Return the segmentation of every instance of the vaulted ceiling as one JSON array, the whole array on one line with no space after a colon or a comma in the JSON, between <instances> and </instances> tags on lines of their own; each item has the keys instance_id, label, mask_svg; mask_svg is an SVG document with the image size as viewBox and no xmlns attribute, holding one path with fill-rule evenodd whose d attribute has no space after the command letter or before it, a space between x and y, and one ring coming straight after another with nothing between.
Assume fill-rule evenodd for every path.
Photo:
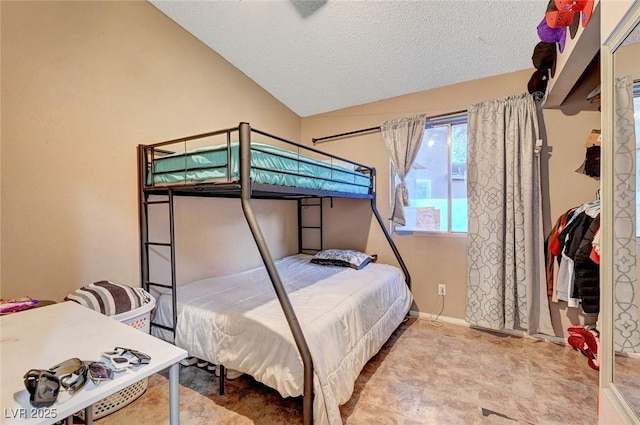
<instances>
[{"instance_id":1,"label":"vaulted ceiling","mask_svg":"<svg viewBox=\"0 0 640 425\"><path fill-rule=\"evenodd\" d=\"M546 10L547 0L427 0L417 1L395 0L378 1L372 0L288 0L172 1L151 0L152 4L181 26L223 57L296 113L302 117L494 75L532 68L531 56L535 45L539 40L536 29Z\"/></svg>"}]
</instances>

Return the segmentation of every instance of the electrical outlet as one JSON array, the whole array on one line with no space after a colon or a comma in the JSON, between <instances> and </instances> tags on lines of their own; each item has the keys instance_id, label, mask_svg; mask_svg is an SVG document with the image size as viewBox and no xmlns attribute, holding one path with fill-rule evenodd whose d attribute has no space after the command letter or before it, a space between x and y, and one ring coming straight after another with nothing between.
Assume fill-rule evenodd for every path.
<instances>
[{"instance_id":1,"label":"electrical outlet","mask_svg":"<svg viewBox=\"0 0 640 425\"><path fill-rule=\"evenodd\" d=\"M446 284L441 284L443 283L439 284L438 285L438 295L441 296L445 296L446 294Z\"/></svg>"}]
</instances>

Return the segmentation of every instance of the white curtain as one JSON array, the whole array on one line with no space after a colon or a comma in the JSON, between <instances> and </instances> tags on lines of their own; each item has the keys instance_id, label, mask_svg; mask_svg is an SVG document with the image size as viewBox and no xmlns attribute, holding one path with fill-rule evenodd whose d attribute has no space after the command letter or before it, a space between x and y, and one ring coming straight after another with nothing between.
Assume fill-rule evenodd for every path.
<instances>
[{"instance_id":1,"label":"white curtain","mask_svg":"<svg viewBox=\"0 0 640 425\"><path fill-rule=\"evenodd\" d=\"M637 144L635 130L633 83L631 76L616 77L614 100L615 117L614 132L614 182L613 228L614 300L613 313L615 350L621 352L640 352L640 334L638 318L637 269L636 240L636 160Z\"/></svg>"},{"instance_id":2,"label":"white curtain","mask_svg":"<svg viewBox=\"0 0 640 425\"><path fill-rule=\"evenodd\" d=\"M469 218L467 268L468 275L466 319L470 324L497 330L524 330L531 334L540 333L554 335L546 292L539 168L539 158L536 151L536 141L538 136L537 106L529 93L500 100L489 101L471 106L468 110L468 212Z\"/></svg>"},{"instance_id":3,"label":"white curtain","mask_svg":"<svg viewBox=\"0 0 640 425\"><path fill-rule=\"evenodd\" d=\"M404 207L409 205L409 196L408 191L405 185L405 177L411 168L420 148L426 124L426 115L423 114L411 117L406 117L383 122L381 126L381 131L384 142L401 183L396 185L391 219L394 223L405 226L405 220Z\"/></svg>"}]
</instances>

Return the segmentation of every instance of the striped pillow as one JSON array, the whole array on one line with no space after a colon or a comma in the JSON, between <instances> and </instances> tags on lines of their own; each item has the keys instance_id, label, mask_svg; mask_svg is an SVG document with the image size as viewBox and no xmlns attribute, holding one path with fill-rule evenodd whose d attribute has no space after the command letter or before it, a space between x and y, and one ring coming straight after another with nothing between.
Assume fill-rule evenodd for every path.
<instances>
[{"instance_id":1,"label":"striped pillow","mask_svg":"<svg viewBox=\"0 0 640 425\"><path fill-rule=\"evenodd\" d=\"M344 267L350 267L359 270L361 269L371 262L375 262L377 259L377 255L371 256L356 250L342 249L327 249L316 253L309 262L314 264Z\"/></svg>"},{"instance_id":2,"label":"striped pillow","mask_svg":"<svg viewBox=\"0 0 640 425\"><path fill-rule=\"evenodd\" d=\"M151 295L142 288L136 288L107 281L99 281L85 286L76 290L69 294L63 299L66 301L73 301L104 314L108 316L112 316L130 311L140 307L151 301Z\"/></svg>"}]
</instances>

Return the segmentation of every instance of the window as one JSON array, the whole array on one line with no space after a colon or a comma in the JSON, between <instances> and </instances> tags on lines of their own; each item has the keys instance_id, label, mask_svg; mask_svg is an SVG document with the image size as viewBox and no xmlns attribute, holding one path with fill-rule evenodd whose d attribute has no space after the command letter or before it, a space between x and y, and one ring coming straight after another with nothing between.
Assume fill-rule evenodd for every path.
<instances>
[{"instance_id":1,"label":"window","mask_svg":"<svg viewBox=\"0 0 640 425\"><path fill-rule=\"evenodd\" d=\"M467 114L457 114L427 121L425 132L420 150L412 167L405 180L409 192L410 200L409 206L405 208L406 226L393 225L396 233L414 232L445 233L467 233ZM395 184L399 182L396 175ZM395 169L391 175L395 177ZM393 190L390 197L393 198Z\"/></svg>"}]
</instances>

